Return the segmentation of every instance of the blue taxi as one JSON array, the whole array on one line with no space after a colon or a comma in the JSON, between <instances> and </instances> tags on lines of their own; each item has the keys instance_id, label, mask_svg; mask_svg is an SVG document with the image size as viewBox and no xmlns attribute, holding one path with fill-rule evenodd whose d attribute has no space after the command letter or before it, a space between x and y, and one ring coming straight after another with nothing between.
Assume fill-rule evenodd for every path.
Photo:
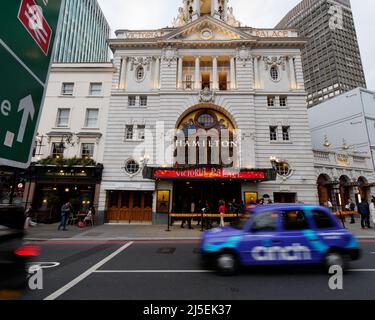
<instances>
[{"instance_id":1,"label":"blue taxi","mask_svg":"<svg viewBox=\"0 0 375 320\"><path fill-rule=\"evenodd\" d=\"M338 221L328 209L319 206L295 204L258 206L248 211L234 226L214 229L204 232L201 247L204 259L209 258L220 275L234 275L240 266L321 264L329 268L335 264L345 269L349 260L358 260L360 256L360 249L356 237L341 226Z\"/></svg>"}]
</instances>

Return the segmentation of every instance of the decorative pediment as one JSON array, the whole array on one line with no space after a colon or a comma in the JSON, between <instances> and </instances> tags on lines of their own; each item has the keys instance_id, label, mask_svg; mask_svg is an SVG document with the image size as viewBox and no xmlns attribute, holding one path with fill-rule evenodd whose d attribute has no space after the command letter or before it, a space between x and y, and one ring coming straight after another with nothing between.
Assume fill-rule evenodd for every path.
<instances>
[{"instance_id":1,"label":"decorative pediment","mask_svg":"<svg viewBox=\"0 0 375 320\"><path fill-rule=\"evenodd\" d=\"M205 16L184 26L165 36L164 40L170 41L173 40L196 41L219 41L242 40L250 40L255 38L247 33L243 32L237 28L231 26L226 23L208 16Z\"/></svg>"}]
</instances>

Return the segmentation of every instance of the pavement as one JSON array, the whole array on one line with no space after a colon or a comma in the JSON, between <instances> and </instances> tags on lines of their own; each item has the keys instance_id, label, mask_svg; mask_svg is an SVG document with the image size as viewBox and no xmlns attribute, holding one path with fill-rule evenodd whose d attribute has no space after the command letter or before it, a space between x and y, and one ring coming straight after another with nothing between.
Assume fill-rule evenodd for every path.
<instances>
[{"instance_id":1,"label":"pavement","mask_svg":"<svg viewBox=\"0 0 375 320\"><path fill-rule=\"evenodd\" d=\"M100 240L121 240L125 241L136 240L199 240L202 234L200 226L193 225L193 231L186 228L182 229L177 222L168 233L166 225L109 224L91 227L87 227L82 229L75 226L69 226L67 231L58 231L58 224L46 225L41 224L35 227L30 227L26 236L26 240L64 240L68 239L93 241ZM375 238L375 228L371 229L361 229L360 221L357 217L355 225L348 224L349 218L345 226L360 238Z\"/></svg>"}]
</instances>

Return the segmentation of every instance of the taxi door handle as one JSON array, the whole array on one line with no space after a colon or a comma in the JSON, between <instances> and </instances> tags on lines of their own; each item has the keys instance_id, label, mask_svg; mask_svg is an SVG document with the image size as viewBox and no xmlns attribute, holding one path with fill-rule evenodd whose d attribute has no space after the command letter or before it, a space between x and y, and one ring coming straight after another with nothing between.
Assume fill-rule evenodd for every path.
<instances>
[{"instance_id":1,"label":"taxi door handle","mask_svg":"<svg viewBox=\"0 0 375 320\"><path fill-rule=\"evenodd\" d=\"M275 244L280 244L281 242L282 241L276 240L271 241Z\"/></svg>"}]
</instances>

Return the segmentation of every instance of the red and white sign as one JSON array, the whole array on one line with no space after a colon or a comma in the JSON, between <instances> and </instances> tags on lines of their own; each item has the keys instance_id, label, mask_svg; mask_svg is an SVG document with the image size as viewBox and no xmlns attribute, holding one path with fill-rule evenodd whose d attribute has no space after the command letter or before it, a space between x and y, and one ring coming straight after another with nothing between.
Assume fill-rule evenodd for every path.
<instances>
[{"instance_id":1,"label":"red and white sign","mask_svg":"<svg viewBox=\"0 0 375 320\"><path fill-rule=\"evenodd\" d=\"M265 172L261 171L238 171L229 169L219 168L201 168L197 169L178 170L166 169L160 169L155 171L154 177L160 179L222 179L239 179L264 180L266 177Z\"/></svg>"},{"instance_id":2,"label":"red and white sign","mask_svg":"<svg viewBox=\"0 0 375 320\"><path fill-rule=\"evenodd\" d=\"M52 36L52 30L43 15L43 11L41 7L36 4L34 0L22 0L20 8L18 15L18 18L29 33L41 49L45 55L48 55L51 40Z\"/></svg>"}]
</instances>

